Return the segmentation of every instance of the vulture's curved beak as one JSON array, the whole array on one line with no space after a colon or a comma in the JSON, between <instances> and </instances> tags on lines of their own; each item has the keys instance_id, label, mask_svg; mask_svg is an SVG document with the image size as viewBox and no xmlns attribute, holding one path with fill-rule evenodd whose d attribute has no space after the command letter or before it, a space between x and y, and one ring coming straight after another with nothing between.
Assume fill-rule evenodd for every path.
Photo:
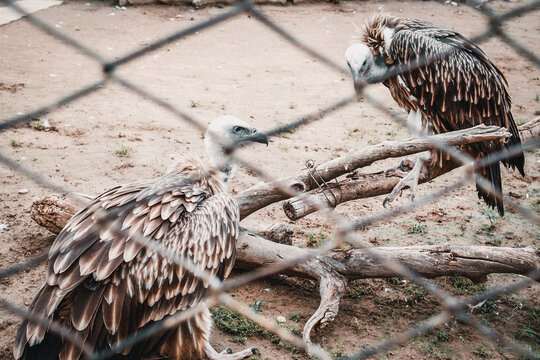
<instances>
[{"instance_id":1,"label":"vulture's curved beak","mask_svg":"<svg viewBox=\"0 0 540 360\"><path fill-rule=\"evenodd\" d=\"M267 145L268 147L269 142L269 138L267 134L265 132L257 130L258 129L253 128L251 131L251 135L245 140L254 142L263 143Z\"/></svg>"}]
</instances>

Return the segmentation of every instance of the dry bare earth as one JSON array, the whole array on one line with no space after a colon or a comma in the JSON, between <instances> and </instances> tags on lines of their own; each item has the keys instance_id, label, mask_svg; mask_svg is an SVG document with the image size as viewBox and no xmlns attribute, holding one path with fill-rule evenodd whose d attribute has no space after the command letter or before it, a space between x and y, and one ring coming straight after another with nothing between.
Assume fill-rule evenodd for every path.
<instances>
[{"instance_id":1,"label":"dry bare earth","mask_svg":"<svg viewBox=\"0 0 540 360\"><path fill-rule=\"evenodd\" d=\"M349 75L337 73L292 47L249 16L243 15L166 47L119 69L119 73L207 123L221 113L230 113L253 122L259 129L280 125L352 93ZM33 124L2 132L0 151L70 191L96 194L117 184L161 174L174 160L172 154L204 153L200 133L168 113L115 84L108 84L103 90L45 116L58 131L39 131ZM99 65L31 26L26 20L0 27L0 119L37 108L101 78ZM358 233L376 246L450 243L465 245L538 246L540 231L514 212L494 221L478 201L473 186L468 186L431 204ZM198 10L175 6L148 6L118 10L106 2L72 2L37 13L47 22L111 59L228 9L213 8ZM380 8L396 15L423 18L472 36L483 30L486 22L478 12L464 6L453 7L434 2L394 2L386 1L262 8L271 18L335 61L343 63L343 52L352 41L353 23L361 24L364 18ZM313 339L335 354L353 352L403 330L441 309L437 301L415 286L398 280L357 281L351 285L336 320ZM244 157L276 177L297 173L309 158L319 163L345 152L387 139L408 137L407 132L364 101L334 113L313 124L273 140L268 148L252 148ZM0 233L0 252L4 268L47 250L54 238L28 217L32 199L50 192L5 166L0 166L1 223L9 224ZM513 354L486 340L467 327L454 321L382 357L396 358L517 358ZM262 314L271 319L283 314L289 327L300 329L319 304L316 284L278 277L235 291L234 296L248 304L262 300ZM540 327L539 285L534 285L515 295L508 295L490 303L477 315L508 336L527 343L538 352ZM539 109L540 72L499 40L491 40L481 46L508 77L517 122L531 119ZM514 194L515 200L538 211L540 199L538 180L540 155L536 152L527 154L526 179L503 170L504 192ZM20 306L28 305L43 281L44 264L0 282L1 297ZM333 224L315 213L293 224L296 246L312 245L331 233ZM539 55L540 26L537 12L519 17L503 28ZM305 357L266 336L248 337L247 344L261 347L261 358L284 359ZM0 358L10 358L12 341L20 319L0 309ZM382 197L343 204L336 211L352 219L382 211ZM266 208L243 221L245 227L261 230L267 224L287 221L279 204ZM420 187L421 195L445 186L460 176L459 170ZM237 193L260 180L240 170L231 190ZM212 342L218 348L229 346L239 349L232 336L216 329ZM383 86L376 86L371 91L393 111L400 112ZM454 287L450 278L437 281L459 295L476 289L466 286ZM491 276L486 287L517 281L516 276ZM489 4L500 12L525 3L494 1ZM372 165L370 171L387 168L392 162ZM407 192L397 203L410 201Z\"/></svg>"}]
</instances>

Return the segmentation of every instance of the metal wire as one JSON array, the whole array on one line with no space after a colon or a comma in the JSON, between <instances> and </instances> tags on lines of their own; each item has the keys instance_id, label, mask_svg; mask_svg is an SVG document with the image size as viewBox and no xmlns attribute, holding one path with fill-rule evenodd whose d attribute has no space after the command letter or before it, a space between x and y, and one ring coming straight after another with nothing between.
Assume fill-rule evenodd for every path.
<instances>
[{"instance_id":1,"label":"metal wire","mask_svg":"<svg viewBox=\"0 0 540 360\"><path fill-rule=\"evenodd\" d=\"M333 249L342 242L346 242L357 248L365 250L367 255L397 275L409 279L425 289L439 300L444 308L441 312L413 326L409 330L373 346L343 358L350 359L359 359L383 353L396 345L403 344L442 324L453 316L473 326L480 334L497 343L503 343L512 351L526 358L535 358L535 354L522 346L505 338L495 330L482 324L472 315L465 312L467 304L474 304L518 291L540 277L540 269L530 274L529 279L504 287L498 287L464 299L457 299L440 287L403 265L370 250L370 246L352 232L356 229L380 222L424 205L454 191L460 187L472 181L472 167L468 175L443 189L437 190L409 204L366 217L357 221L350 221L337 213L327 205L316 205L323 215L336 222L336 238L310 251L304 256L249 272L225 283L212 276L190 259L170 252L166 246L135 233L132 239L143 244L150 251L157 253L209 283L212 293L206 300L186 310L170 316L124 339L107 350L91 354L77 334L49 320L37 317L5 300L0 299L0 306L28 320L42 324L63 337L65 341L73 341L91 359L107 359L120 351L161 331L173 327L203 311L209 306L221 303L249 318L293 345L318 358L331 359L330 355L322 348L288 332L224 293L262 278L293 268ZM109 81L115 82L170 112L180 121L201 130L205 128L202 122L186 111L177 108L169 102L134 84L128 78L115 74L116 69L166 45L209 28L243 13L247 13L298 49L317 59L330 68L341 73L347 72L343 67L302 42L293 34L285 30L255 5L253 0L243 0L235 5L228 11L183 30L174 33L113 61L109 61L103 56L51 26L35 15L28 14L12 0L0 0L5 4L26 17L28 21L42 31L72 47L101 64L103 71L103 80L94 83L27 114L13 117L0 122L0 130L6 130L64 106L99 90ZM489 20L489 24L483 32L470 39L474 42L482 42L496 36L533 64L540 69L540 59L531 51L519 43L501 28L509 20L540 8L540 1L536 0L500 15L481 2L472 1L471 5ZM358 97L348 96L305 116L293 119L286 124L270 130L269 135L274 136L322 119L327 115L352 103ZM81 205L86 203L67 189L46 179L44 175L28 169L1 153L0 162L31 179L40 185L61 193L67 193ZM230 157L239 164L252 170L263 179L274 182L277 188L289 196L302 195L278 182L263 170L236 155L234 147L230 149ZM486 179L476 179L479 185L504 200L507 205L517 210L535 225L540 223L538 216L496 191ZM382 76L381 81L431 63L449 55L449 53L433 58L419 58L411 65L396 67ZM48 257L42 254L0 271L0 279L17 274L42 262ZM427 140L462 164L471 163L471 157L456 148L429 138ZM506 149L491 157L490 161L497 161L518 151L539 148L540 139L533 139L518 149ZM114 220L105 214L97 214L99 225L116 234L122 235L125 231L118 226L113 226ZM402 125L405 120L392 113L369 94L364 94L367 100ZM485 158L476 164L483 166L489 164ZM361 88L367 88L370 84L356 84Z\"/></svg>"}]
</instances>

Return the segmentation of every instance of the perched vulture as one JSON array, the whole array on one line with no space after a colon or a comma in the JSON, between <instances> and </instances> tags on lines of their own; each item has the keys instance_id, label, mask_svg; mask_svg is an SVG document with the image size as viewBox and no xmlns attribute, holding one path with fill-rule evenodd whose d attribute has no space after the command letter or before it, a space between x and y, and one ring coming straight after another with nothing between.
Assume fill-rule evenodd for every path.
<instances>
[{"instance_id":1,"label":"perched vulture","mask_svg":"<svg viewBox=\"0 0 540 360\"><path fill-rule=\"evenodd\" d=\"M355 90L360 91L360 81L371 83L382 81L398 104L408 112L407 124L410 131L417 134L443 133L471 127L481 124L505 127L512 135L504 145L494 141L465 146L461 149L476 159L489 158L501 150L522 144L511 111L511 100L507 90L507 82L501 71L491 62L480 48L460 34L422 20L406 19L380 14L368 20L362 32L362 43L356 43L348 48L345 55L355 83ZM420 176L425 176L427 169L419 157L411 172L404 177L385 201L392 201L404 186L411 186L414 194ZM498 192L502 192L499 161L488 166L475 168L477 179L480 175L488 179ZM503 202L491 192L480 187L477 182L478 195L492 208L497 208L500 214L504 214ZM524 177L524 155L520 152L500 160L507 167L516 168ZM440 151L432 151L429 161L442 167L442 162L448 160L448 156ZM382 80L387 71L403 67L409 69L405 73Z\"/></svg>"},{"instance_id":2,"label":"perched vulture","mask_svg":"<svg viewBox=\"0 0 540 360\"><path fill-rule=\"evenodd\" d=\"M131 183L115 187L98 196L84 209L71 218L54 242L50 250L46 281L30 306L31 313L55 322L75 332L93 352L107 350L127 337L173 315L197 305L207 296L209 284L182 267L133 240L135 233L147 241L153 240L168 248L170 252L187 258L221 280L229 275L236 258L236 242L239 232L239 206L233 197L225 191L222 178L229 179L233 168L225 154L225 148L240 142L254 141L268 144L268 135L231 116L224 116L212 121L206 133L205 144L213 166L208 168L197 158L180 161L161 177ZM166 329L124 349L112 358L137 359L155 352L173 359L240 359L251 355L253 348L234 354L217 353L208 342L212 323L209 311L206 307L203 312L173 328ZM44 326L25 319L18 330L14 346L14 358L19 359L79 359L85 356L81 349ZM110 221L103 227L103 220Z\"/></svg>"}]
</instances>

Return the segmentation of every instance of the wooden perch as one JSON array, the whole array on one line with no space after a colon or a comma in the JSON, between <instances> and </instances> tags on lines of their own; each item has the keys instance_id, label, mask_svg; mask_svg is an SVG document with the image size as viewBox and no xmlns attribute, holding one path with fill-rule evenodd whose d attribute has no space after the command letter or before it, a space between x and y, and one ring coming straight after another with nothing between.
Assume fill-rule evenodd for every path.
<instances>
[{"instance_id":1,"label":"wooden perch","mask_svg":"<svg viewBox=\"0 0 540 360\"><path fill-rule=\"evenodd\" d=\"M443 276L465 276L476 282L484 280L489 273L509 273L525 275L540 267L540 252L532 248L514 248L471 246L412 246L410 247L391 247L373 248L369 250L392 261L398 261L424 277L432 278ZM350 279L383 278L392 277L397 275L381 265L370 257L366 250L356 249L346 250L336 249L325 254L314 257L303 263L281 272L288 275L319 280L321 300L319 307L305 325L303 335L305 340L309 342L313 328L324 325L333 320L338 312L340 300ZM252 270L265 266L281 264L308 255L311 250L268 241L255 233L243 230L238 240L236 268ZM33 203L31 215L34 220L54 233L58 233L76 211L76 207L55 195L50 195Z\"/></svg>"},{"instance_id":2,"label":"wooden perch","mask_svg":"<svg viewBox=\"0 0 540 360\"><path fill-rule=\"evenodd\" d=\"M422 139L409 139L397 141L387 141L355 151L317 166L317 171L323 180L327 182L335 178L353 171L359 168L371 165L374 161L390 158L400 157L434 149L435 145ZM296 192L307 192L318 187L307 170L298 175L278 179L271 183L262 183L254 186L240 193L236 197L240 205L242 218L275 202L291 197L282 191L278 185L292 189ZM461 145L490 140L500 140L511 135L503 129L493 126L478 125L472 128L433 136L430 141L437 141L446 142L452 145Z\"/></svg>"},{"instance_id":3,"label":"wooden perch","mask_svg":"<svg viewBox=\"0 0 540 360\"><path fill-rule=\"evenodd\" d=\"M294 221L316 211L324 206L336 207L337 205L348 201L377 196L390 193L400 180L398 177L387 177L383 171L378 173L364 174L355 173L351 178L338 183L332 182L328 182L328 187L320 188L316 188L306 193L301 194L285 201L283 204L283 209L287 217ZM501 140L509 135L497 127L488 127L482 126L482 128L475 127L469 130L444 134L445 135L457 135L462 132L465 143L454 137L456 144L463 144L484 141L481 139L485 136L487 140L495 140L494 136L499 135ZM518 128L524 142L536 137L540 137L540 117ZM460 166L456 162L447 161L442 168L438 166L431 166L429 176L418 183L425 183L454 169ZM477 128L482 131L473 136L467 132L475 129L475 134ZM490 128L499 129L499 131L489 131ZM318 167L324 167L324 163Z\"/></svg>"},{"instance_id":4,"label":"wooden perch","mask_svg":"<svg viewBox=\"0 0 540 360\"><path fill-rule=\"evenodd\" d=\"M428 278L461 275L476 281L484 280L490 273L511 273L525 275L540 267L540 252L531 248L520 248L439 246L373 248L368 250L391 261L400 262L419 274ZM339 302L350 279L391 277L397 275L371 258L366 250L354 249L348 250L334 249L281 272L290 275L319 280L321 299L319 307L305 325L303 334L305 341L310 341L311 331L317 326L323 326L334 319L339 309ZM432 149L433 145L421 140L414 139L407 141L397 141L387 142L356 151L318 166L318 171L326 182L334 178L381 159L403 156ZM235 267L253 270L270 265L277 265L309 255L312 250L271 242L256 234L243 230L237 243L238 254ZM42 199L36 200L32 206L31 216L39 224L57 234L77 210L77 206L55 195L50 195ZM288 198L274 183L261 183L237 195L240 206L242 218L272 203ZM505 131L497 128L481 126L475 128L433 137L454 144L463 144L483 140L497 140L508 136ZM371 185L371 194L377 194L380 188L391 189L397 180L378 174L371 174L366 178L354 180L364 182L364 192ZM314 188L307 171L299 175L283 178L279 182L298 191L308 191ZM536 119L525 126L528 133L522 133L524 138L540 136L540 120ZM286 239L287 230L268 229L279 237Z\"/></svg>"}]
</instances>

